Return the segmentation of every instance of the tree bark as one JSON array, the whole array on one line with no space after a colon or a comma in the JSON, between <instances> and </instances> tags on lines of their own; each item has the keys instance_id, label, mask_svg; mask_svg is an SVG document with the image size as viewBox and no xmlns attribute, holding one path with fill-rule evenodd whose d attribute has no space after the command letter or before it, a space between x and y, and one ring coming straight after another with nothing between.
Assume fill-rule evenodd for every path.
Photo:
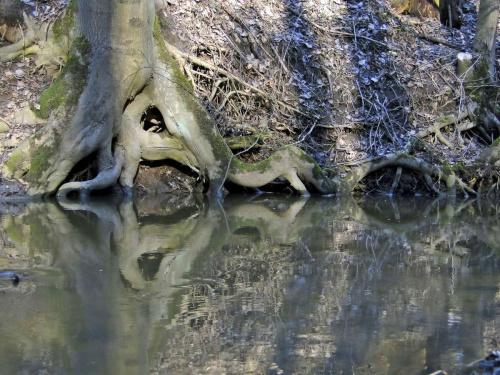
<instances>
[{"instance_id":1,"label":"tree bark","mask_svg":"<svg viewBox=\"0 0 500 375\"><path fill-rule=\"evenodd\" d=\"M477 27L475 37L473 44L473 51L481 60L475 70L477 73L475 78L484 79L494 75L495 61L497 26L499 18L499 0L481 0L480 2L477 23Z\"/></svg>"},{"instance_id":2,"label":"tree bark","mask_svg":"<svg viewBox=\"0 0 500 375\"><path fill-rule=\"evenodd\" d=\"M250 166L236 160L220 135L214 121L196 99L189 81L183 76L164 43L159 24L155 22L154 5L151 1L95 0L80 0L75 7L75 13L65 15L74 18L74 38L68 62L59 80L49 90L62 97L61 103L42 103L42 111L50 113L49 122L45 127L17 149L3 168L4 176L23 178L29 183L29 193L33 195L48 195L57 192L62 196L74 191L84 195L92 191L108 188L119 182L126 192L130 192L140 159L154 160L174 159L198 171L208 187L208 193L222 195L221 187L227 178L249 186L261 186L278 177L286 177L301 194L309 194L304 184L321 188L322 193L333 193L333 185L310 157L297 148L286 149L263 165ZM98 175L87 181L66 182L73 166L90 155L96 155ZM162 114L166 127L166 132L158 134L145 132L140 125L141 116L149 107L156 107ZM282 164L276 168L278 158Z\"/></svg>"}]
</instances>

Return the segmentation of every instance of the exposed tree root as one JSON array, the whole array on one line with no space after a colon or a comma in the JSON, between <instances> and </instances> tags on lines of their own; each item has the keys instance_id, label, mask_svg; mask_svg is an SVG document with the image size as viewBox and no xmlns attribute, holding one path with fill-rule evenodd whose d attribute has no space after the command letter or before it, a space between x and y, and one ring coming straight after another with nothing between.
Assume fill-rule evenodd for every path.
<instances>
[{"instance_id":1,"label":"exposed tree root","mask_svg":"<svg viewBox=\"0 0 500 375\"><path fill-rule=\"evenodd\" d=\"M459 112L458 115L449 115L437 121L430 127L421 131L417 134L417 138L422 139L434 133L440 142L444 144L450 148L452 147L448 140L445 139L440 130L445 127L453 124L458 125L459 121L461 121L466 118L472 115L477 107L476 102L467 107L466 106L465 110ZM467 130L470 127L463 127L463 130L458 126L459 131Z\"/></svg>"},{"instance_id":2,"label":"exposed tree root","mask_svg":"<svg viewBox=\"0 0 500 375\"><path fill-rule=\"evenodd\" d=\"M37 42L42 41L46 38L48 31L49 25L45 25L37 26L32 18L23 13L24 22L27 27L27 31L18 42L2 48L0 50L0 60L5 61L15 59L22 55L36 54L40 52L40 48L36 44Z\"/></svg>"},{"instance_id":3,"label":"exposed tree root","mask_svg":"<svg viewBox=\"0 0 500 375\"><path fill-rule=\"evenodd\" d=\"M348 174L344 179L340 181L340 187L339 191L342 193L348 193L352 192L357 184L365 177L374 172L383 168L392 167L401 167L416 171L422 175L429 188L435 193L441 195L448 195L452 196L456 195L456 188L459 187L468 193L476 194L475 191L463 183L453 172L442 170L418 158L404 154L390 154L372 160L361 165ZM437 182L444 181L447 191L441 191L435 184L432 178L433 176Z\"/></svg>"},{"instance_id":4,"label":"exposed tree root","mask_svg":"<svg viewBox=\"0 0 500 375\"><path fill-rule=\"evenodd\" d=\"M275 153L265 160L259 163L253 164L244 163L238 159L234 158L232 159L227 178L230 181L241 186L258 188L280 177L287 179L295 190L302 195L308 195L312 192L323 194L333 194L337 193L337 183L329 178L325 172L320 168L312 158L299 148L291 146L286 146Z\"/></svg>"},{"instance_id":5,"label":"exposed tree root","mask_svg":"<svg viewBox=\"0 0 500 375\"><path fill-rule=\"evenodd\" d=\"M100 190L113 186L118 180L123 166L125 150L120 147L116 147L115 154L116 152L116 157L105 156L105 163L100 162L99 169L100 169L98 175L93 179L81 182L71 182L64 184L58 189L57 196L59 197L66 197L71 192L78 191L80 197L85 198L91 191ZM100 159L102 161L102 155Z\"/></svg>"},{"instance_id":6,"label":"exposed tree root","mask_svg":"<svg viewBox=\"0 0 500 375\"><path fill-rule=\"evenodd\" d=\"M183 65L184 60L212 71L224 77L215 84L213 90L224 80L230 80L291 111L301 112L287 104L276 100L269 94L226 71L164 44L159 25L155 25L152 35L129 32L131 46L123 47L122 39L105 41L110 45L100 45L102 38L87 31L85 36L93 48L89 57L78 50L71 57L85 67L84 83L75 79L74 72L62 76L69 88L82 83L84 87L73 103L66 99L63 106L53 110L47 126L15 151L3 170L5 177L26 177L32 195L57 194L61 199L74 192L83 197L92 192L120 185L127 195L131 193L136 173L141 159L150 161L172 159L187 166L198 173L207 188L207 193L220 196L226 180L245 187L258 188L278 178L285 178L299 194L350 194L364 177L382 168L397 167L397 172L390 193L395 191L404 168L419 172L431 191L436 194L457 195L457 187L464 195L476 193L450 170L432 165L422 159L405 154L391 154L374 159L359 165L346 175L331 176L319 167L312 157L297 147L286 146L257 164L244 163L236 157L220 135L213 119L195 98L191 85L179 69L170 53ZM106 2L108 7L119 7L131 21L137 22L137 14L153 29L153 11L151 2ZM97 154L97 176L87 181L67 181L73 167L84 158L93 153ZM455 116L449 116L418 134L420 139L433 133L445 143L440 131L445 126L458 123L473 112L474 108L469 108ZM141 124L141 119L146 111L153 107L160 111L166 128L158 133L145 130ZM96 7L86 11L92 13L102 5L98 0L90 0ZM118 28L112 36L120 35L121 28L117 23L108 26ZM102 16L100 10L91 15L97 19Z\"/></svg>"}]
</instances>

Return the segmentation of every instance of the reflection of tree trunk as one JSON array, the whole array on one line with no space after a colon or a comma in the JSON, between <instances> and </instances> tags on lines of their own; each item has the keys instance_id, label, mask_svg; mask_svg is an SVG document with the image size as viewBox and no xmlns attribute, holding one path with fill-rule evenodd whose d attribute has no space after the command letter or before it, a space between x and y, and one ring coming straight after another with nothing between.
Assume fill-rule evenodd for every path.
<instances>
[{"instance_id":1,"label":"reflection of tree trunk","mask_svg":"<svg viewBox=\"0 0 500 375\"><path fill-rule=\"evenodd\" d=\"M466 227L460 224L460 214L467 215L479 206L488 220L496 213L491 205L476 206L469 201L458 207L445 200L407 200L405 205L396 201L356 203L351 200L269 198L261 195L244 203L226 200L224 210L217 201L169 212L165 217L139 207L144 216L138 218L132 202L75 204L63 203L64 211L56 205L30 204L27 214L1 222L13 234L24 232L26 241L47 239L42 245L55 251L49 262L54 269L69 270L65 289L75 289L78 294L71 304L46 307L57 322L67 322L58 339L71 355L64 370L69 373L147 373L157 353L164 350L166 358L174 340L169 342L164 329L170 321L176 323L176 335L184 337L183 360L197 366L213 352L236 353L254 370L268 369L270 361L287 358L285 371L303 368L314 372L338 350L352 351L355 361L368 361L380 369L395 368L403 362L415 373L423 361L436 361L422 349L434 350L430 345L451 346L470 337L480 341L484 326L470 327L466 335L458 337L448 333L434 341L441 325L447 326L447 313L460 314L462 321L469 321L479 314L483 316L496 288L479 293L483 281L495 286L496 275L486 278L451 279L445 272L438 278L421 277L433 271L432 258L417 261L416 267L407 267L405 251L427 245L427 239L445 235L441 252L451 256L456 244L473 243L481 244L483 223L480 219ZM321 240L333 226L343 238L344 250L336 252L325 246L313 250L311 243ZM415 319L441 315L441 321L412 332L410 339L400 332ZM160 255L155 272L147 277L141 260L146 255ZM394 272L399 272L402 266L406 274L405 283L393 286ZM442 297L441 291L450 288L467 298ZM478 345L460 342L461 346L473 354ZM345 344L345 337L367 337L359 342ZM367 305L349 311L356 298ZM377 327L377 335L366 334L366 326ZM238 361L218 359L230 369ZM239 340L249 334L248 346L238 346ZM335 319L344 319L355 324L335 325ZM421 306L409 301L417 295L424 302ZM191 326L193 316L200 319L202 326ZM77 332L69 334L66 326L71 324ZM365 290L375 297L359 297ZM426 256L424 251L414 251L418 257ZM250 242L246 234L257 233ZM406 349L397 348L403 341ZM363 309L370 314L360 315Z\"/></svg>"},{"instance_id":2,"label":"reflection of tree trunk","mask_svg":"<svg viewBox=\"0 0 500 375\"><path fill-rule=\"evenodd\" d=\"M59 211L58 228L65 235L58 235L60 257L57 264L63 269L71 270L72 283L81 299L81 307L83 320L79 340L85 343L82 349L73 351L78 355L74 364L77 372L86 373L146 373L149 367L147 354L137 348L148 343L147 330L149 314L131 298L130 292L125 288L117 270L116 258L111 254L111 238L123 230L122 218L116 205L100 203L94 205L90 203L82 206L68 204L64 205L66 209L76 209L80 211L68 212ZM95 215L93 235L89 235L87 227L88 215ZM76 221L70 220L71 217L77 217ZM81 216L84 211L87 215Z\"/></svg>"},{"instance_id":3,"label":"reflection of tree trunk","mask_svg":"<svg viewBox=\"0 0 500 375\"><path fill-rule=\"evenodd\" d=\"M54 337L50 345L66 349L63 356L64 362L60 364L62 373L85 374L147 373L149 369L147 353L142 348L147 347L148 341L149 312L146 305L137 301L121 280L116 259L111 250L111 238L122 230L122 219L116 206L102 202L97 204L75 205L64 203L65 211L53 204L29 203L27 213L15 218L14 224L25 228L26 237L22 238L21 247L41 248L52 254L52 258L45 258L52 269L61 270L67 274L61 294L76 295L77 299L68 303L47 306L43 315L53 316L58 323L52 325L58 328L62 323L66 324L58 335L48 333L44 335L46 328L40 327L40 337L45 340ZM45 344L33 342L42 349ZM39 254L32 254L38 258Z\"/></svg>"}]
</instances>

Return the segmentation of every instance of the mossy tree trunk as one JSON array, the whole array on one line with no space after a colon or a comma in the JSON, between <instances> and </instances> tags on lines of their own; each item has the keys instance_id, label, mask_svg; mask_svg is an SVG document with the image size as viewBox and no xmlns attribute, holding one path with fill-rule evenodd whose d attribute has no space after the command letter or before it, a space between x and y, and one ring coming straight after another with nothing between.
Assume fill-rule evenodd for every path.
<instances>
[{"instance_id":1,"label":"mossy tree trunk","mask_svg":"<svg viewBox=\"0 0 500 375\"><path fill-rule=\"evenodd\" d=\"M495 74L495 62L496 46L497 26L499 18L499 14L500 2L497 0L481 0L480 3L477 22L477 27L473 47L473 51L477 57L481 59L475 70L476 70L478 74L477 78L484 79Z\"/></svg>"},{"instance_id":2,"label":"mossy tree trunk","mask_svg":"<svg viewBox=\"0 0 500 375\"><path fill-rule=\"evenodd\" d=\"M498 82L498 75L496 57L496 42L500 3L496 0L480 0L477 22L477 26L472 48L472 54L462 52L457 55L458 61L458 73L463 79L470 98L478 104L475 114L476 120L481 136L486 143L492 143L500 134L500 108L499 103L500 91L496 82Z\"/></svg>"},{"instance_id":3,"label":"mossy tree trunk","mask_svg":"<svg viewBox=\"0 0 500 375\"><path fill-rule=\"evenodd\" d=\"M500 107L499 103L500 91L497 84L497 78L496 47L497 27L499 19L500 2L497 0L480 0L475 38L473 44L473 50L475 62L471 70L469 86L470 85L472 92L472 96L476 98L480 104L478 114L486 133L491 137L487 140L492 141L500 135ZM485 88L476 90L477 86Z\"/></svg>"},{"instance_id":4,"label":"mossy tree trunk","mask_svg":"<svg viewBox=\"0 0 500 375\"><path fill-rule=\"evenodd\" d=\"M75 20L64 23L72 26L74 36L68 61L61 75L48 91L47 99L41 103L41 114L50 114L48 125L15 151L5 166L4 175L22 177L29 183L31 194L50 194L59 189L62 193L72 189L83 192L110 187L119 180L124 187L130 188L141 156L156 159L170 157L191 165L201 165L203 174L221 184L230 155L211 146L217 134L208 117L195 102L186 83L170 66L172 62L159 42L154 40L153 31L155 18L153 1L118 1L84 0L74 5L75 13L65 15ZM169 122L169 129L178 139L166 135L144 134L139 127L141 115L150 106L157 106ZM94 153L98 162L98 175L91 180L83 182L70 182L61 186L74 166L81 160ZM179 93L185 91L185 100L180 100Z\"/></svg>"}]
</instances>

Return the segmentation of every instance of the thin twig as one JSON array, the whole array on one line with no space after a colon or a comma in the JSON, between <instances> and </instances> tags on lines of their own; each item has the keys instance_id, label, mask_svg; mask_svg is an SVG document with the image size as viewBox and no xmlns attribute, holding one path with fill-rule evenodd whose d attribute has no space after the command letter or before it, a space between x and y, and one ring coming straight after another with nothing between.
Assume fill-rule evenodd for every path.
<instances>
[{"instance_id":1,"label":"thin twig","mask_svg":"<svg viewBox=\"0 0 500 375\"><path fill-rule=\"evenodd\" d=\"M269 100L280 105L289 110L293 112L298 113L304 116L307 115L299 110L281 101L275 99L270 95L264 91L244 81L233 74L221 68L215 66L205 61L190 55L186 53L182 52L175 47L169 44L167 44L168 49L173 55L178 56L195 64L202 67L213 71L219 74L223 75L232 80L237 82L242 85L258 93Z\"/></svg>"},{"instance_id":2,"label":"thin twig","mask_svg":"<svg viewBox=\"0 0 500 375\"><path fill-rule=\"evenodd\" d=\"M313 21L307 20L307 22L314 26L316 28L326 33L332 34L335 35L346 36L368 40L374 43L385 46L385 47L389 47L390 46L386 43L381 42L371 38L359 35L352 33L335 30L328 29L318 24ZM295 15L299 17L302 15L292 9L289 10Z\"/></svg>"}]
</instances>

